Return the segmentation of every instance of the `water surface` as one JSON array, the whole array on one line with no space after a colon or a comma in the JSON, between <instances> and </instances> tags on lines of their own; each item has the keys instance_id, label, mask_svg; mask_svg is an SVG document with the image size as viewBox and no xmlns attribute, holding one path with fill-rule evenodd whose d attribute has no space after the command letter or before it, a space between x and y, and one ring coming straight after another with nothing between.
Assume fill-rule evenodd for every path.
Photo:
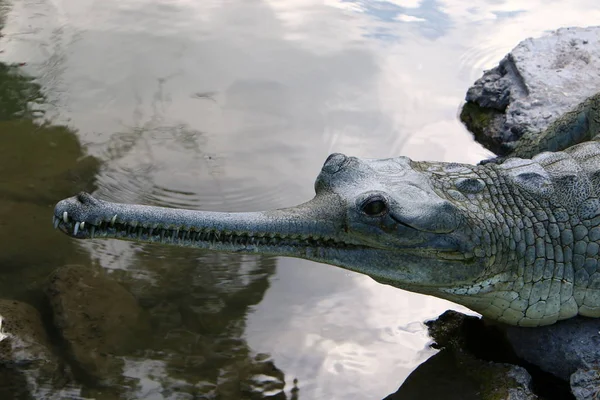
<instances>
[{"instance_id":1,"label":"water surface","mask_svg":"<svg viewBox=\"0 0 600 400\"><path fill-rule=\"evenodd\" d=\"M600 20L597 0L558 1L476 0L355 0L217 1L165 0L14 0L9 6L0 46L0 62L25 62L24 71L35 77L46 97L44 119L70 127L89 154L103 162L95 180L95 195L107 200L220 211L251 211L295 205L311 198L313 182L329 152L365 157L409 156L415 159L474 163L490 154L475 142L456 117L467 89L484 69L493 67L519 40L561 27L591 25ZM76 254L88 254L130 289L156 322L151 345L129 359L124 375L139 384L123 388L123 396L152 399L176 398L174 387L197 396L235 398L253 393L253 398L351 399L382 398L395 390L415 367L432 355L422 322L458 305L384 286L357 274L301 260L219 254L113 241L77 243ZM270 372L257 368L267 360L275 367Z\"/></svg>"}]
</instances>

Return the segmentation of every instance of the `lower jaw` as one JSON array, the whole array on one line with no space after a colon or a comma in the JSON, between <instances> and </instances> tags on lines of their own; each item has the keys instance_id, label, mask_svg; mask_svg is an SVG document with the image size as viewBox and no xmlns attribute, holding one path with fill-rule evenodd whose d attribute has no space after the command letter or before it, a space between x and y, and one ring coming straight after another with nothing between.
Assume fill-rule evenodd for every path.
<instances>
[{"instance_id":1,"label":"lower jaw","mask_svg":"<svg viewBox=\"0 0 600 400\"><path fill-rule=\"evenodd\" d=\"M255 253L303 258L320 261L329 254L344 250L357 249L361 246L347 244L330 240L300 239L282 239L277 237L238 235L210 232L200 232L171 229L156 229L127 227L126 229L102 228L89 224L78 224L61 222L57 227L66 234L77 239L113 239L143 243L167 245L216 251L232 252Z\"/></svg>"}]
</instances>

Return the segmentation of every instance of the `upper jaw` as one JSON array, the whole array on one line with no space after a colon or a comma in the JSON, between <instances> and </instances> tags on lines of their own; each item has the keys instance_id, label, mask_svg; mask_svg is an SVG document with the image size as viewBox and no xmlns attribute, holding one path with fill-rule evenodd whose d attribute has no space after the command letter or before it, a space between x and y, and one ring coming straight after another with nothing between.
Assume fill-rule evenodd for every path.
<instances>
[{"instance_id":1,"label":"upper jaw","mask_svg":"<svg viewBox=\"0 0 600 400\"><path fill-rule=\"evenodd\" d=\"M346 248L358 246L340 238L340 228L336 227L335 219L318 218L319 204L306 204L291 208L266 212L246 213L221 213L114 203L99 200L86 193L82 193L76 196L62 200L55 207L53 218L54 226L70 236L77 238L109 237L132 240L168 243L218 249L224 243L228 245L224 249L238 250L249 246L276 247L319 247Z\"/></svg>"}]
</instances>

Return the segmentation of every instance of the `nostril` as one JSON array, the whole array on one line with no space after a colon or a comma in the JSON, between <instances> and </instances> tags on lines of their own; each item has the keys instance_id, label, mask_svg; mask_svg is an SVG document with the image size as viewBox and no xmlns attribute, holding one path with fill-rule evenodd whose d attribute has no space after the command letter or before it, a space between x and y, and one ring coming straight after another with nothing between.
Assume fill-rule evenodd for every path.
<instances>
[{"instance_id":1,"label":"nostril","mask_svg":"<svg viewBox=\"0 0 600 400\"><path fill-rule=\"evenodd\" d=\"M80 203L85 204L92 204L96 202L96 199L92 196L89 194L85 192L80 192L80 193L76 195L76 198Z\"/></svg>"},{"instance_id":2,"label":"nostril","mask_svg":"<svg viewBox=\"0 0 600 400\"><path fill-rule=\"evenodd\" d=\"M324 172L332 174L338 172L343 166L347 162L347 157L340 153L333 153L327 158L322 169Z\"/></svg>"}]
</instances>

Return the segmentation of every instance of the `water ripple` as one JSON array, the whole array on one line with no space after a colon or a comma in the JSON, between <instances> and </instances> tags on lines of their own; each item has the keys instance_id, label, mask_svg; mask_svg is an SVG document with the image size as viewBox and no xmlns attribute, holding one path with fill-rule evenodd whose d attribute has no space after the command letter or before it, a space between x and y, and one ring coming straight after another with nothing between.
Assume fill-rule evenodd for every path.
<instances>
[{"instance_id":1,"label":"water ripple","mask_svg":"<svg viewBox=\"0 0 600 400\"><path fill-rule=\"evenodd\" d=\"M470 81L474 81L480 77L482 70L489 69L495 67L504 56L510 48L508 48L506 43L491 38L488 40L483 40L479 41L473 46L467 49L464 53L460 55L459 62L459 71L467 76Z\"/></svg>"}]
</instances>

